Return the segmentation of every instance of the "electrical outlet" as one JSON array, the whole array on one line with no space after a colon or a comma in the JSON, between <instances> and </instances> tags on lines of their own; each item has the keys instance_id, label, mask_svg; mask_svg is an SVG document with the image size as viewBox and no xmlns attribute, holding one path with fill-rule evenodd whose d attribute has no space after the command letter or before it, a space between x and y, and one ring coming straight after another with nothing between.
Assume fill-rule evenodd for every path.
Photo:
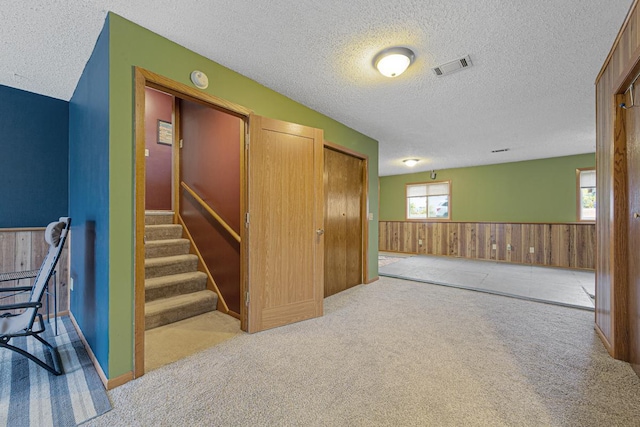
<instances>
[{"instance_id":1,"label":"electrical outlet","mask_svg":"<svg viewBox=\"0 0 640 427\"><path fill-rule=\"evenodd\" d=\"M529 250L530 253L535 253L535 251L534 247L530 247Z\"/></svg>"},{"instance_id":2,"label":"electrical outlet","mask_svg":"<svg viewBox=\"0 0 640 427\"><path fill-rule=\"evenodd\" d=\"M418 242L420 246L423 244L423 240L421 239L419 239Z\"/></svg>"},{"instance_id":3,"label":"electrical outlet","mask_svg":"<svg viewBox=\"0 0 640 427\"><path fill-rule=\"evenodd\" d=\"M69 286L71 291L75 290L74 289L74 281L73 277L70 277Z\"/></svg>"},{"instance_id":4,"label":"electrical outlet","mask_svg":"<svg viewBox=\"0 0 640 427\"><path fill-rule=\"evenodd\" d=\"M512 251L512 245L508 244L507 247L507 251Z\"/></svg>"},{"instance_id":5,"label":"electrical outlet","mask_svg":"<svg viewBox=\"0 0 640 427\"><path fill-rule=\"evenodd\" d=\"M497 249L497 245L496 244L492 244L492 250L496 250Z\"/></svg>"}]
</instances>

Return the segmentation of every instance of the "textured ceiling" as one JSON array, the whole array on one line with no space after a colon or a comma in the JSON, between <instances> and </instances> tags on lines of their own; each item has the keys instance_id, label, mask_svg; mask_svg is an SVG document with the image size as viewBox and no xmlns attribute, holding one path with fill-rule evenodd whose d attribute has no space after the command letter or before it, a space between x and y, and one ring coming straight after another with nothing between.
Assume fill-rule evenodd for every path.
<instances>
[{"instance_id":1,"label":"textured ceiling","mask_svg":"<svg viewBox=\"0 0 640 427\"><path fill-rule=\"evenodd\" d=\"M109 10L120 15L356 129L380 142L380 175L569 155L595 151L595 114L594 81L633 0L439 0L350 0L271 0L267 2L232 0L197 1L193 0L1 0L0 11L0 84L69 100ZM416 52L416 61L403 76L393 79L384 78L370 64L377 51L396 45L408 46ZM473 67L438 79L430 68L468 54L472 57ZM411 170L400 162L406 158L418 158L422 161ZM491 150L509 148L507 153L491 154Z\"/></svg>"}]
</instances>

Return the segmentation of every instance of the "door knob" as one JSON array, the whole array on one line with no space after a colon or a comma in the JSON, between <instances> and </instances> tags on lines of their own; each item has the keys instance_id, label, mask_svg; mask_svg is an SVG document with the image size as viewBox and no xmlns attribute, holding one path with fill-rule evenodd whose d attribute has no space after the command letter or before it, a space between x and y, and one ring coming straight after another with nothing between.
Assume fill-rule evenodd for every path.
<instances>
[{"instance_id":1,"label":"door knob","mask_svg":"<svg viewBox=\"0 0 640 427\"><path fill-rule=\"evenodd\" d=\"M633 214L633 217L637 219L638 218L640 218L640 214L636 212L636 213Z\"/></svg>"},{"instance_id":2,"label":"door knob","mask_svg":"<svg viewBox=\"0 0 640 427\"><path fill-rule=\"evenodd\" d=\"M316 232L318 236L319 236L323 235L325 231L323 230L325 229L317 229Z\"/></svg>"}]
</instances>

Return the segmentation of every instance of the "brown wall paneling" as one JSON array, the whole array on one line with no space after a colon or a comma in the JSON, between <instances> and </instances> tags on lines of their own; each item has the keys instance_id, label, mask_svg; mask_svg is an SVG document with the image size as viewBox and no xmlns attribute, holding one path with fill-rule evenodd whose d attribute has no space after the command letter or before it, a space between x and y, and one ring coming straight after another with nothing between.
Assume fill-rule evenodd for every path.
<instances>
[{"instance_id":1,"label":"brown wall paneling","mask_svg":"<svg viewBox=\"0 0 640 427\"><path fill-rule=\"evenodd\" d=\"M522 264L588 269L595 269L595 224L582 223L560 224L481 223L433 222L425 222L379 221L379 250L383 251L459 257L469 259L492 260ZM534 253L530 253L530 247L534 247ZM511 251L506 246L511 244Z\"/></svg>"},{"instance_id":2,"label":"brown wall paneling","mask_svg":"<svg viewBox=\"0 0 640 427\"><path fill-rule=\"evenodd\" d=\"M448 224L444 223L437 223L433 230L434 234L435 232L435 237L436 253L442 255L448 255Z\"/></svg>"},{"instance_id":3,"label":"brown wall paneling","mask_svg":"<svg viewBox=\"0 0 640 427\"><path fill-rule=\"evenodd\" d=\"M459 235L457 224L447 223L442 224L446 227L447 231L446 231L448 238L447 255L452 256L458 256L458 242L459 244L458 237L458 233Z\"/></svg>"},{"instance_id":4,"label":"brown wall paneling","mask_svg":"<svg viewBox=\"0 0 640 427\"><path fill-rule=\"evenodd\" d=\"M607 70L601 77L596 87L596 114L597 118L596 137L596 184L597 192L596 215L598 219L597 226L597 237L596 250L598 254L596 270L596 286L595 319L597 327L610 354L615 357L613 349L612 319L611 312L612 305L611 294L614 284L612 272L612 265L613 259L609 251L612 235L613 217L609 212L613 195L613 164L613 145L610 140L613 136L613 110L607 105L611 102L608 94L611 89L611 71ZM610 193L611 197L604 197ZM610 132L611 138L607 137Z\"/></svg>"},{"instance_id":5,"label":"brown wall paneling","mask_svg":"<svg viewBox=\"0 0 640 427\"><path fill-rule=\"evenodd\" d=\"M628 327L629 331L628 360L632 365L635 371L640 374L640 238L640 193L637 189L640 189L640 112L638 108L625 109L626 134L627 175L628 195L627 225L628 247ZM634 86L632 95L636 99L640 95L640 91ZM632 93L628 92L626 102L629 106Z\"/></svg>"},{"instance_id":6,"label":"brown wall paneling","mask_svg":"<svg viewBox=\"0 0 640 427\"><path fill-rule=\"evenodd\" d=\"M180 169L181 179L237 233L240 233L241 216L240 211L240 153L242 148L240 141L241 119L237 117L191 101L180 100L181 136L184 142L180 155ZM220 291L229 309L236 313L240 314L240 244L191 196L180 188L180 214Z\"/></svg>"},{"instance_id":7,"label":"brown wall paneling","mask_svg":"<svg viewBox=\"0 0 640 427\"><path fill-rule=\"evenodd\" d=\"M173 96L147 87L145 91L145 148L149 151L149 155L146 159L145 180L145 209L150 210L172 210L172 155L172 146L158 143L158 120L172 123L173 109Z\"/></svg>"},{"instance_id":8,"label":"brown wall paneling","mask_svg":"<svg viewBox=\"0 0 640 427\"><path fill-rule=\"evenodd\" d=\"M0 273L26 271L39 269L49 248L44 239L44 229L25 230L0 230ZM68 285L69 281L68 260L68 248L66 244L62 251L61 256L56 267L58 287L57 291L58 301L58 313L68 312L69 304ZM29 286L33 284L33 278L13 281L0 282L0 287L5 288L17 286ZM22 302L28 300L28 293L15 298L11 296L2 300L2 303L10 304L16 302ZM49 302L50 312L53 316L54 304L53 288L50 288ZM39 312L46 314L46 304Z\"/></svg>"},{"instance_id":9,"label":"brown wall paneling","mask_svg":"<svg viewBox=\"0 0 640 427\"><path fill-rule=\"evenodd\" d=\"M196 200L184 191L182 191L180 201L181 217L213 278L229 309L236 313L240 314L240 244L214 219L209 214Z\"/></svg>"},{"instance_id":10,"label":"brown wall paneling","mask_svg":"<svg viewBox=\"0 0 640 427\"><path fill-rule=\"evenodd\" d=\"M524 248L522 244L522 237L523 229L522 225L518 224L508 224L505 228L505 241L510 242L511 248L506 250L506 261L516 263L523 263Z\"/></svg>"},{"instance_id":11,"label":"brown wall paneling","mask_svg":"<svg viewBox=\"0 0 640 427\"><path fill-rule=\"evenodd\" d=\"M476 224L475 228L476 230L476 243L476 259L487 259L491 247L487 240L487 235L491 235L486 230L490 227L486 227L486 224Z\"/></svg>"},{"instance_id":12,"label":"brown wall paneling","mask_svg":"<svg viewBox=\"0 0 640 427\"><path fill-rule=\"evenodd\" d=\"M502 260L506 260L507 249L506 245L507 245L506 235L505 224L493 224L494 233L493 231L494 240L491 242L496 244L496 257L493 259Z\"/></svg>"},{"instance_id":13,"label":"brown wall paneling","mask_svg":"<svg viewBox=\"0 0 640 427\"><path fill-rule=\"evenodd\" d=\"M640 70L638 64L640 57L640 34L637 30L640 23L640 13L635 0L596 81L596 153L597 225L596 308L595 312L596 329L612 357L628 360L628 330L637 328L639 320L633 313L628 313L630 292L628 274L629 257L628 252L627 213L628 191L638 191L634 188L627 189L627 173L625 111L619 105L626 100L622 95ZM576 263L583 264L585 260L575 259Z\"/></svg>"},{"instance_id":14,"label":"brown wall paneling","mask_svg":"<svg viewBox=\"0 0 640 427\"><path fill-rule=\"evenodd\" d=\"M197 103L181 100L181 136L184 142L181 152L181 179L190 187L231 226L233 230L239 233L241 219L240 211L240 139L241 119L237 117Z\"/></svg>"}]
</instances>

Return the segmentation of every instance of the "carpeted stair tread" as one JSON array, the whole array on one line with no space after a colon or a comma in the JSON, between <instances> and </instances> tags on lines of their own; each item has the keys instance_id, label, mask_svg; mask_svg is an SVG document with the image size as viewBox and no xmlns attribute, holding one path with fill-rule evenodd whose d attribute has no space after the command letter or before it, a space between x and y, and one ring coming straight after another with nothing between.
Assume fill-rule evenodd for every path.
<instances>
[{"instance_id":1,"label":"carpeted stair tread","mask_svg":"<svg viewBox=\"0 0 640 427\"><path fill-rule=\"evenodd\" d=\"M173 212L163 211L147 211L145 217L145 328L148 330L216 310L218 295L207 288L207 274L198 271L199 260L197 256L189 253L191 242L187 239L182 238L183 230L182 225L172 223L174 218Z\"/></svg>"},{"instance_id":2,"label":"carpeted stair tread","mask_svg":"<svg viewBox=\"0 0 640 427\"><path fill-rule=\"evenodd\" d=\"M171 211L145 211L145 225L152 225L171 224L173 223L174 213Z\"/></svg>"},{"instance_id":3,"label":"carpeted stair tread","mask_svg":"<svg viewBox=\"0 0 640 427\"><path fill-rule=\"evenodd\" d=\"M154 258L188 254L190 247L190 241L187 239L179 239L152 240L145 243L145 259Z\"/></svg>"},{"instance_id":4,"label":"carpeted stair tread","mask_svg":"<svg viewBox=\"0 0 640 427\"><path fill-rule=\"evenodd\" d=\"M148 302L159 299L171 297L182 294L197 292L206 289L207 277L205 273L198 271L192 272L152 278L145 280L145 300Z\"/></svg>"},{"instance_id":5,"label":"carpeted stair tread","mask_svg":"<svg viewBox=\"0 0 640 427\"><path fill-rule=\"evenodd\" d=\"M216 309L217 299L217 295L213 292L209 290L205 290L172 297L160 299L145 303L145 328L148 330L160 326L202 314Z\"/></svg>"},{"instance_id":6,"label":"carpeted stair tread","mask_svg":"<svg viewBox=\"0 0 640 427\"><path fill-rule=\"evenodd\" d=\"M197 270L198 260L198 256L191 254L153 258L145 259L145 278L148 279L157 277L192 272Z\"/></svg>"},{"instance_id":7,"label":"carpeted stair tread","mask_svg":"<svg viewBox=\"0 0 640 427\"><path fill-rule=\"evenodd\" d=\"M148 242L156 240L177 239L182 238L182 226L179 224L162 224L160 225L145 225L145 241Z\"/></svg>"}]
</instances>

